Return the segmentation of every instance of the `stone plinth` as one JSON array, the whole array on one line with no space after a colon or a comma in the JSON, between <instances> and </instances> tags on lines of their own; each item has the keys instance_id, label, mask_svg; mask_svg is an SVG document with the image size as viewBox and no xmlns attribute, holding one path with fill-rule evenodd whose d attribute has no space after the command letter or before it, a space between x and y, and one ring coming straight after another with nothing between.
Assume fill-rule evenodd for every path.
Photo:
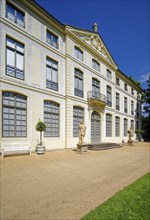
<instances>
[{"instance_id":1,"label":"stone plinth","mask_svg":"<svg viewBox=\"0 0 150 220\"><path fill-rule=\"evenodd\" d=\"M88 144L77 144L77 152L82 153L84 153L88 151Z\"/></svg>"},{"instance_id":2,"label":"stone plinth","mask_svg":"<svg viewBox=\"0 0 150 220\"><path fill-rule=\"evenodd\" d=\"M127 144L130 146L133 146L134 145L134 141L132 140L128 140Z\"/></svg>"}]
</instances>

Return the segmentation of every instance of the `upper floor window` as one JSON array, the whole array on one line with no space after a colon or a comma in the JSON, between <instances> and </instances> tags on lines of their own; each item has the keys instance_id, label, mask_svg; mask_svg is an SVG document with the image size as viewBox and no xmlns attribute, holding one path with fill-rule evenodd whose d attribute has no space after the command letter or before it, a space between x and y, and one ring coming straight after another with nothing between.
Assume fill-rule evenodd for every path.
<instances>
[{"instance_id":1,"label":"upper floor window","mask_svg":"<svg viewBox=\"0 0 150 220\"><path fill-rule=\"evenodd\" d=\"M127 113L128 109L127 103L127 99L128 98L124 97L124 112Z\"/></svg>"},{"instance_id":2,"label":"upper floor window","mask_svg":"<svg viewBox=\"0 0 150 220\"><path fill-rule=\"evenodd\" d=\"M55 102L51 101L44 101L44 122L46 126L46 131L44 132L44 136L47 137L59 137L59 104Z\"/></svg>"},{"instance_id":3,"label":"upper floor window","mask_svg":"<svg viewBox=\"0 0 150 220\"><path fill-rule=\"evenodd\" d=\"M57 36L49 31L47 29L47 40L46 38L47 43L54 47L58 49L58 36Z\"/></svg>"},{"instance_id":4,"label":"upper floor window","mask_svg":"<svg viewBox=\"0 0 150 220\"><path fill-rule=\"evenodd\" d=\"M7 75L20 79L24 80L24 45L8 37L7 36L6 43L6 75Z\"/></svg>"},{"instance_id":5,"label":"upper floor window","mask_svg":"<svg viewBox=\"0 0 150 220\"><path fill-rule=\"evenodd\" d=\"M116 77L116 85L120 86L120 79Z\"/></svg>"},{"instance_id":6,"label":"upper floor window","mask_svg":"<svg viewBox=\"0 0 150 220\"><path fill-rule=\"evenodd\" d=\"M112 115L110 114L106 114L106 137L111 137L112 135Z\"/></svg>"},{"instance_id":7,"label":"upper floor window","mask_svg":"<svg viewBox=\"0 0 150 220\"><path fill-rule=\"evenodd\" d=\"M78 69L75 68L74 77L74 84L75 88L74 89L74 93L76 96L83 97L83 72Z\"/></svg>"},{"instance_id":8,"label":"upper floor window","mask_svg":"<svg viewBox=\"0 0 150 220\"><path fill-rule=\"evenodd\" d=\"M115 136L118 137L120 136L120 119L117 115L115 118Z\"/></svg>"},{"instance_id":9,"label":"upper floor window","mask_svg":"<svg viewBox=\"0 0 150 220\"><path fill-rule=\"evenodd\" d=\"M98 71L100 71L100 65L96 60L92 59L92 68Z\"/></svg>"},{"instance_id":10,"label":"upper floor window","mask_svg":"<svg viewBox=\"0 0 150 220\"><path fill-rule=\"evenodd\" d=\"M134 95L134 90L135 89L131 88L131 94Z\"/></svg>"},{"instance_id":11,"label":"upper floor window","mask_svg":"<svg viewBox=\"0 0 150 220\"><path fill-rule=\"evenodd\" d=\"M46 61L46 87L54 90L58 91L58 62L55 61L49 58L47 58Z\"/></svg>"},{"instance_id":12,"label":"upper floor window","mask_svg":"<svg viewBox=\"0 0 150 220\"><path fill-rule=\"evenodd\" d=\"M73 137L78 137L79 135L79 129L78 128L81 121L84 121L84 109L80 107L76 106L74 106L73 109Z\"/></svg>"},{"instance_id":13,"label":"upper floor window","mask_svg":"<svg viewBox=\"0 0 150 220\"><path fill-rule=\"evenodd\" d=\"M2 95L2 111L3 115L2 124L3 128L2 129L3 137L26 137L27 133L26 131L27 129L27 99L25 96L18 94L10 92L3 92Z\"/></svg>"},{"instance_id":14,"label":"upper floor window","mask_svg":"<svg viewBox=\"0 0 150 220\"><path fill-rule=\"evenodd\" d=\"M6 5L6 17L11 21L15 23L19 26L21 27L25 27L25 14L19 10L19 9L15 7L11 4L7 2Z\"/></svg>"},{"instance_id":15,"label":"upper floor window","mask_svg":"<svg viewBox=\"0 0 150 220\"><path fill-rule=\"evenodd\" d=\"M140 115L140 105L141 104L137 103L137 107L136 112L138 114L136 114L138 118Z\"/></svg>"},{"instance_id":16,"label":"upper floor window","mask_svg":"<svg viewBox=\"0 0 150 220\"><path fill-rule=\"evenodd\" d=\"M75 57L82 61L83 61L83 51L79 48L75 46L74 49L74 53Z\"/></svg>"},{"instance_id":17,"label":"upper floor window","mask_svg":"<svg viewBox=\"0 0 150 220\"><path fill-rule=\"evenodd\" d=\"M92 97L95 98L99 98L99 97L100 93L99 95L100 91L100 83L97 79L93 78L92 79Z\"/></svg>"},{"instance_id":18,"label":"upper floor window","mask_svg":"<svg viewBox=\"0 0 150 220\"><path fill-rule=\"evenodd\" d=\"M110 70L108 68L107 71L107 76L110 80L112 78L112 74Z\"/></svg>"},{"instance_id":19,"label":"upper floor window","mask_svg":"<svg viewBox=\"0 0 150 220\"><path fill-rule=\"evenodd\" d=\"M119 93L116 93L116 110L120 110L120 97Z\"/></svg>"},{"instance_id":20,"label":"upper floor window","mask_svg":"<svg viewBox=\"0 0 150 220\"><path fill-rule=\"evenodd\" d=\"M107 86L107 105L111 107L112 105L112 94L111 87L109 86Z\"/></svg>"},{"instance_id":21,"label":"upper floor window","mask_svg":"<svg viewBox=\"0 0 150 220\"><path fill-rule=\"evenodd\" d=\"M124 85L124 90L128 91L128 88L126 82Z\"/></svg>"},{"instance_id":22,"label":"upper floor window","mask_svg":"<svg viewBox=\"0 0 150 220\"><path fill-rule=\"evenodd\" d=\"M134 115L134 101L131 101L131 115Z\"/></svg>"}]
</instances>

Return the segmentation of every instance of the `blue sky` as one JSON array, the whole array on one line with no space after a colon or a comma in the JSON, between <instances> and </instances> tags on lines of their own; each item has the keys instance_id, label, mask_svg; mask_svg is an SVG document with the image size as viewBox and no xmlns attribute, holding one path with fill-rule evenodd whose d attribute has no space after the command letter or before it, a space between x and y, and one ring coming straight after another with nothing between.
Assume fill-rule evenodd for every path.
<instances>
[{"instance_id":1,"label":"blue sky","mask_svg":"<svg viewBox=\"0 0 150 220\"><path fill-rule=\"evenodd\" d=\"M90 30L92 30L93 23L98 23L99 27L99 33L102 37L112 56L119 67L119 69L123 72L128 76L132 75L134 78L142 83L143 88L146 87L146 80L150 72L150 0L104 0L106 1L98 0L41 0L35 0L39 4L62 23Z\"/></svg>"}]
</instances>

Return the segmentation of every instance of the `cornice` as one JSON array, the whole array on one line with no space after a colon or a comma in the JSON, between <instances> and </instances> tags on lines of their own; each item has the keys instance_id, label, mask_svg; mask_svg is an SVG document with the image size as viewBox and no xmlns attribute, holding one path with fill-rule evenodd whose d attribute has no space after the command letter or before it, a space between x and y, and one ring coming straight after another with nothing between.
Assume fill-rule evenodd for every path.
<instances>
[{"instance_id":1,"label":"cornice","mask_svg":"<svg viewBox=\"0 0 150 220\"><path fill-rule=\"evenodd\" d=\"M14 80L3 77L0 77L0 82L15 86L25 89L36 92L39 92L43 94L59 98L64 99L65 99L65 95L57 94L55 92L51 91L47 91L44 89L38 88L32 85L29 85L24 82L17 82Z\"/></svg>"}]
</instances>

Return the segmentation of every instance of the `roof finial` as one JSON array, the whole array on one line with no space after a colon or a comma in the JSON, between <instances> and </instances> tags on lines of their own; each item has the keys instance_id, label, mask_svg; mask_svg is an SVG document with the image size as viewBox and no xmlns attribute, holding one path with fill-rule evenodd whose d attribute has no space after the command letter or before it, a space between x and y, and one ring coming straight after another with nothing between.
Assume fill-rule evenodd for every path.
<instances>
[{"instance_id":1,"label":"roof finial","mask_svg":"<svg viewBox=\"0 0 150 220\"><path fill-rule=\"evenodd\" d=\"M95 23L93 25L93 32L98 32L98 25L99 24Z\"/></svg>"}]
</instances>

